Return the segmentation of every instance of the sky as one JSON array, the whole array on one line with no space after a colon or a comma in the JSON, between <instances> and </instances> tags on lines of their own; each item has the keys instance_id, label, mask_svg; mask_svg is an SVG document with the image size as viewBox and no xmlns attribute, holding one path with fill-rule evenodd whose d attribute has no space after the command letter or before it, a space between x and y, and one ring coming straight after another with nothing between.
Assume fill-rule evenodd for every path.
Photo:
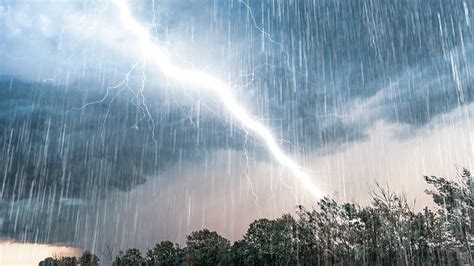
<instances>
[{"instance_id":1,"label":"sky","mask_svg":"<svg viewBox=\"0 0 474 266\"><path fill-rule=\"evenodd\" d=\"M297 203L315 207L317 201L272 156L258 137L247 131L213 94L174 83L164 76L142 54L136 37L121 23L117 8L109 1L0 0L0 197L0 237L20 242L67 245L103 253L107 245L114 245L116 250L136 246L143 249L165 239L183 243L186 234L204 227L217 230L230 239L239 239L250 222L261 217L274 217L294 210ZM474 49L472 23L473 1L342 1L251 1L144 0L127 2L135 18L148 30L154 42L165 50L177 66L205 71L228 83L237 101L271 131L284 151L305 170L320 189L340 201L368 202L370 188L377 182L406 193L421 207L430 203L424 192L423 175L455 176L462 167L472 168L474 155L473 86Z\"/></svg>"}]
</instances>

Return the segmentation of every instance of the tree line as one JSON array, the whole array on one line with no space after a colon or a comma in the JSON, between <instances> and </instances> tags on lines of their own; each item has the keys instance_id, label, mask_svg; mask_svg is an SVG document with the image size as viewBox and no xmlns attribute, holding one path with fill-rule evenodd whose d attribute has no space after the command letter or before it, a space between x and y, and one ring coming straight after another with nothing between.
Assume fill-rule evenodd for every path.
<instances>
[{"instance_id":1,"label":"tree line","mask_svg":"<svg viewBox=\"0 0 474 266\"><path fill-rule=\"evenodd\" d=\"M162 241L144 253L134 247L120 252L113 261L113 265L284 265L292 264L317 265L455 265L465 264L473 265L472 259L474 244L473 233L474 223L474 186L471 173L465 169L453 180L432 176L424 176L425 181L431 186L425 192L433 198L436 208L425 208L417 213L405 195L394 193L377 185L375 189L371 190L372 200L370 205L362 206L356 203L339 203L328 197L321 199L316 208L308 209L298 205L295 217L285 214L275 219L259 219L250 224L247 231L241 240L232 243L216 232L205 229L187 235L185 247L169 241ZM99 265L98 257L83 262L68 257L55 259L49 258L39 263L43 265ZM95 255L88 253L88 259Z\"/></svg>"}]
</instances>

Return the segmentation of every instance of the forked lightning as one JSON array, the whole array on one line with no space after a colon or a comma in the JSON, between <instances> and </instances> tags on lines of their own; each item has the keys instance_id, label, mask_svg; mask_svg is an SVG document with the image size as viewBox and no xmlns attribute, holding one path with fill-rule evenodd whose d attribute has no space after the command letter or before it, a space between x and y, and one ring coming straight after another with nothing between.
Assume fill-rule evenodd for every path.
<instances>
[{"instance_id":1,"label":"forked lightning","mask_svg":"<svg viewBox=\"0 0 474 266\"><path fill-rule=\"evenodd\" d=\"M215 77L207 73L200 71L185 69L173 64L168 55L152 38L148 30L139 23L132 15L126 3L122 0L112 0L119 10L120 19L123 26L135 35L140 46L142 57L147 58L147 62L152 62L167 79L172 80L182 85L196 89L204 89L209 90L219 98L225 108L237 119L241 122L246 129L252 132L263 140L275 160L291 172L292 176L298 179L309 193L316 198L321 198L325 195L311 180L308 174L301 169L301 167L282 151L274 137L268 129L251 116L234 98L229 85Z\"/></svg>"}]
</instances>

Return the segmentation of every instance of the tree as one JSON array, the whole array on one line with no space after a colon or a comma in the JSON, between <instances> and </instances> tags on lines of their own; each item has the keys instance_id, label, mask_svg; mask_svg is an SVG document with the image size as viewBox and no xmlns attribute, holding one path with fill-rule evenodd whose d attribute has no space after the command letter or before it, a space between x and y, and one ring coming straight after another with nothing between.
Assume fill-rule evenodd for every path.
<instances>
[{"instance_id":1,"label":"tree","mask_svg":"<svg viewBox=\"0 0 474 266\"><path fill-rule=\"evenodd\" d=\"M443 251L443 246L446 241L446 229L443 220L440 220L436 213L426 207L425 207L422 212L417 213L410 224L410 232L412 255L412 259L411 257L412 264L421 265L434 265L449 264L449 261Z\"/></svg>"},{"instance_id":2,"label":"tree","mask_svg":"<svg viewBox=\"0 0 474 266\"><path fill-rule=\"evenodd\" d=\"M229 241L216 232L205 229L194 232L187 236L186 247L182 248L169 241L162 241L147 251L146 260L142 258L139 249L131 249L119 253L112 265L174 265L178 264L195 265L271 265L275 264L318 265L445 265L472 264L474 208L474 183L469 171L463 170L458 180L449 180L435 176L425 177L426 182L434 187L426 191L438 206L437 210L426 208L416 213L405 195L394 193L377 185L377 189L371 191L372 203L363 207L355 203L340 204L328 197L321 199L317 208L307 210L299 205L296 219L287 214L275 219L259 219L250 224L248 229L242 240L236 242L231 246ZM61 258L46 258L39 265L77 265L76 257L63 257ZM98 258L86 250L79 260L80 264L98 265Z\"/></svg>"},{"instance_id":3,"label":"tree","mask_svg":"<svg viewBox=\"0 0 474 266\"><path fill-rule=\"evenodd\" d=\"M174 265L181 264L184 260L183 252L179 245L173 243L169 241L162 241L161 243L157 243L153 248L148 250L146 260L148 265Z\"/></svg>"},{"instance_id":4,"label":"tree","mask_svg":"<svg viewBox=\"0 0 474 266\"><path fill-rule=\"evenodd\" d=\"M124 252L120 251L118 256L115 259L112 265L116 266L133 265L145 265L145 261L143 257L142 258L141 253L138 249L134 248L130 248L132 249L127 249L124 254Z\"/></svg>"},{"instance_id":5,"label":"tree","mask_svg":"<svg viewBox=\"0 0 474 266\"><path fill-rule=\"evenodd\" d=\"M197 265L213 265L226 264L230 260L230 256L229 252L230 248L230 241L221 236L215 231L209 231L207 228L202 230L193 232L187 236L187 240L186 242L187 246L185 250L186 254L185 260L188 264Z\"/></svg>"},{"instance_id":6,"label":"tree","mask_svg":"<svg viewBox=\"0 0 474 266\"><path fill-rule=\"evenodd\" d=\"M51 257L48 257L43 260L39 262L39 266L55 266L59 265L59 262L55 259Z\"/></svg>"},{"instance_id":7,"label":"tree","mask_svg":"<svg viewBox=\"0 0 474 266\"><path fill-rule=\"evenodd\" d=\"M356 253L360 252L360 243L364 224L359 216L362 213L357 205L351 204L340 205L335 201L325 196L318 204L319 210L314 209L309 211L300 205L298 211L299 221L298 221L300 233L299 233L301 244L299 255L305 263L314 264L323 264L325 263L336 264L340 262L349 262L353 261ZM368 254L363 249L362 254Z\"/></svg>"},{"instance_id":8,"label":"tree","mask_svg":"<svg viewBox=\"0 0 474 266\"><path fill-rule=\"evenodd\" d=\"M230 261L232 265L254 265L258 264L258 250L257 250L246 241L245 240L235 241L231 248L230 255Z\"/></svg>"},{"instance_id":9,"label":"tree","mask_svg":"<svg viewBox=\"0 0 474 266\"><path fill-rule=\"evenodd\" d=\"M84 251L82 255L79 258L79 262L81 266L85 265L86 266L98 266L100 261L98 257L94 254L93 254L89 251Z\"/></svg>"},{"instance_id":10,"label":"tree","mask_svg":"<svg viewBox=\"0 0 474 266\"><path fill-rule=\"evenodd\" d=\"M411 252L409 238L410 233L409 228L410 223L414 215L408 202L406 196L392 193L389 188L385 189L381 187L377 183L377 190L370 190L373 198L371 215L376 222L376 228L372 228L373 231L377 231L377 233L372 235L371 248L371 255L376 257L379 263L386 264L409 264L409 255Z\"/></svg>"},{"instance_id":11,"label":"tree","mask_svg":"<svg viewBox=\"0 0 474 266\"><path fill-rule=\"evenodd\" d=\"M39 266L73 266L77 265L77 258L75 257L71 257L65 256L63 257L49 257L44 260L40 262L39 261Z\"/></svg>"},{"instance_id":12,"label":"tree","mask_svg":"<svg viewBox=\"0 0 474 266\"><path fill-rule=\"evenodd\" d=\"M261 264L296 264L298 261L298 253L300 248L299 231L298 225L295 219L290 214L286 214L274 220L261 219L251 223L244 237L243 242L239 243L240 247L240 252L245 251L249 257L255 259L254 263Z\"/></svg>"},{"instance_id":13,"label":"tree","mask_svg":"<svg viewBox=\"0 0 474 266\"><path fill-rule=\"evenodd\" d=\"M472 255L471 247L474 243L474 186L471 174L467 169L463 169L459 177L459 182L448 180L444 178L433 176L425 176L425 181L435 187L434 190L426 190L427 194L432 196L433 200L440 208L438 212L440 219L444 220L447 227L450 233L446 242L446 248L457 250L461 250L466 253L467 260L468 264L472 265Z\"/></svg>"}]
</instances>

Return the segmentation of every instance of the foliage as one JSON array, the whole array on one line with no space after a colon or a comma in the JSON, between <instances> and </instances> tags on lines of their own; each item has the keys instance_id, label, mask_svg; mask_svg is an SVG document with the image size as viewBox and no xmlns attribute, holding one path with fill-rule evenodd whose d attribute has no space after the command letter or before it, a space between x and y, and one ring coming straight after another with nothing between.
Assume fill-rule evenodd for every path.
<instances>
[{"instance_id":1,"label":"foliage","mask_svg":"<svg viewBox=\"0 0 474 266\"><path fill-rule=\"evenodd\" d=\"M473 253L471 247L474 242L474 184L471 173L465 168L457 181L450 181L443 178L432 176L425 176L425 181L429 184L433 185L434 190L427 190L426 193L432 196L433 200L440 208L438 211L438 217L443 222L441 225L445 231L450 233L443 235L444 242L442 248L453 252L460 251L469 254ZM471 256L467 256L469 264L472 265L472 261Z\"/></svg>"},{"instance_id":2,"label":"foliage","mask_svg":"<svg viewBox=\"0 0 474 266\"><path fill-rule=\"evenodd\" d=\"M469 170L463 170L456 181L433 176L425 176L425 181L433 188L425 192L433 198L436 208L425 208L416 213L406 196L394 193L377 185L371 192L372 202L366 206L361 206L355 203L340 204L327 197L320 200L318 207L308 210L301 206L297 207L296 218L288 214L275 219L259 219L250 224L243 238L231 245L229 241L216 232L205 229L187 235L186 246L182 248L168 240L157 244L146 253L146 259L142 257L138 249L128 249L125 253L120 252L113 264L118 265L278 265L405 265L456 265L463 264L472 265L472 249L474 245L474 184ZM75 258L54 259L48 257L39 265L74 265ZM85 252L79 260L93 261L97 264L98 260L90 259L92 254Z\"/></svg>"},{"instance_id":3,"label":"foliage","mask_svg":"<svg viewBox=\"0 0 474 266\"><path fill-rule=\"evenodd\" d=\"M291 254L296 254L299 245L298 238L298 228L296 220L291 216L287 214L274 220L262 219L256 221L252 223L244 236L244 238L233 250L233 257L236 264L242 263L247 264L296 264L297 258ZM239 261L239 258L244 258L244 261Z\"/></svg>"},{"instance_id":4,"label":"foliage","mask_svg":"<svg viewBox=\"0 0 474 266\"><path fill-rule=\"evenodd\" d=\"M79 262L81 266L98 266L100 261L98 257L90 252L91 251L85 251L79 259Z\"/></svg>"},{"instance_id":5,"label":"foliage","mask_svg":"<svg viewBox=\"0 0 474 266\"><path fill-rule=\"evenodd\" d=\"M229 259L230 241L221 236L215 231L209 231L208 229L204 229L199 231L193 232L187 236L186 247L185 251L186 255L185 261L189 264L194 265L210 265L225 264Z\"/></svg>"},{"instance_id":6,"label":"foliage","mask_svg":"<svg viewBox=\"0 0 474 266\"><path fill-rule=\"evenodd\" d=\"M147 254L146 259L148 265L173 265L182 264L184 260L184 253L182 249L178 245L173 243L169 241L162 241L161 243L157 243L152 249L148 250Z\"/></svg>"},{"instance_id":7,"label":"foliage","mask_svg":"<svg viewBox=\"0 0 474 266\"><path fill-rule=\"evenodd\" d=\"M120 251L118 256L117 256L112 264L112 265L116 266L135 265L145 265L145 259L141 256L141 252L138 249L134 248L130 248L132 249L128 249L124 252Z\"/></svg>"},{"instance_id":8,"label":"foliage","mask_svg":"<svg viewBox=\"0 0 474 266\"><path fill-rule=\"evenodd\" d=\"M43 260L44 261L39 262L39 266L73 266L77 265L77 258L75 257L61 257L57 258L49 257Z\"/></svg>"},{"instance_id":9,"label":"foliage","mask_svg":"<svg viewBox=\"0 0 474 266\"><path fill-rule=\"evenodd\" d=\"M62 256L58 257L49 257L39 262L39 266L73 266L77 265L86 266L94 266L99 265L99 258L94 254L89 251L84 251L82 255L78 259L75 257Z\"/></svg>"}]
</instances>

